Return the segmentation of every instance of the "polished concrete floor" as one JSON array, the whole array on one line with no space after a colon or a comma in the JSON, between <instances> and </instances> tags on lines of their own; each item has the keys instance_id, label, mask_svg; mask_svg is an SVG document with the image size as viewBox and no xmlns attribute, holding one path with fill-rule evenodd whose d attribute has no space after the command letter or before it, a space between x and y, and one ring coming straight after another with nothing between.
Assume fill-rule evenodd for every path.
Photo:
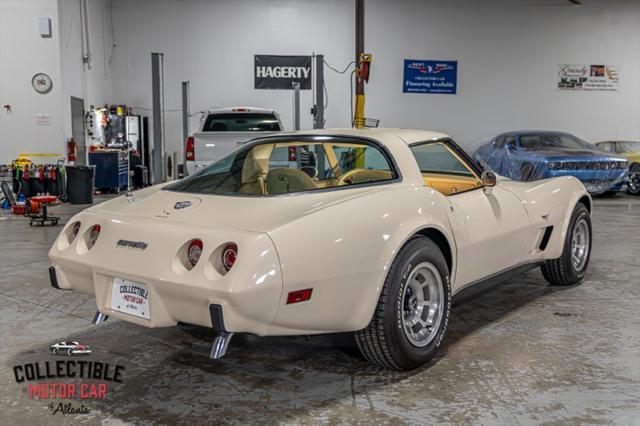
<instances>
[{"instance_id":1,"label":"polished concrete floor","mask_svg":"<svg viewBox=\"0 0 640 426\"><path fill-rule=\"evenodd\" d=\"M349 335L322 336L309 338L235 338L226 358L215 362L208 358L212 338L195 330L149 329L112 319L99 326L90 325L95 307L92 299L79 293L54 290L49 285L47 252L60 227L30 228L25 218L4 214L0 216L0 414L2 424L151 424L455 424L640 424L640 198L623 195L595 200L593 257L589 273L583 284L563 289L548 287L538 270L522 275L493 292L455 308L444 346L437 359L425 368L407 373L381 371L364 363ZM74 408L84 404L91 412L81 415L52 414L51 401L30 399L25 384L15 383L13 366L55 359L47 353L50 344L63 340L74 340L91 345L94 351L88 359L124 365L123 383L111 386L107 400L74 401ZM54 208L66 221L78 207L65 205Z\"/></svg>"}]
</instances>

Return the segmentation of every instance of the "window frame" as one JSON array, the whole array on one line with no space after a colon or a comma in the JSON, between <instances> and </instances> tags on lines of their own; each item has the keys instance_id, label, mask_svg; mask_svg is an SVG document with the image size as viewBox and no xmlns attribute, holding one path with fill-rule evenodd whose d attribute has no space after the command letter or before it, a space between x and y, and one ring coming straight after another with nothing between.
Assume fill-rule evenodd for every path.
<instances>
[{"instance_id":1,"label":"window frame","mask_svg":"<svg viewBox=\"0 0 640 426\"><path fill-rule=\"evenodd\" d=\"M162 188L164 190L179 193L184 193L215 196L246 197L264 198L296 196L359 188L395 184L403 181L403 176L401 170L392 154L384 144L374 139L360 136L336 135L323 135L302 134L282 136L274 135L261 137L253 139L242 145L239 148L229 155L243 151L247 152L258 145L297 142L321 143L326 153L326 146L332 143L352 143L368 145L378 149L388 162L391 171L395 178L371 182L329 187L281 194L256 194L234 193L211 193L195 192L183 190L171 189L173 183ZM207 170L205 166L202 171Z\"/></svg>"},{"instance_id":2,"label":"window frame","mask_svg":"<svg viewBox=\"0 0 640 426\"><path fill-rule=\"evenodd\" d=\"M484 188L481 177L484 171L483 167L468 154L452 139L447 137L432 140L417 142L409 145L409 149L423 145L428 145L437 143L441 143L445 145L459 161L469 169L473 175L481 184L481 186L460 192L453 193L448 195L442 194L443 196L448 197L463 194L480 189ZM420 167L412 152L413 159L416 161L416 165L421 175L424 173L432 173L430 172L423 172ZM457 175L454 173L448 173L450 175L463 177L467 175ZM439 174L446 175L444 172ZM438 174L437 172L433 172L433 174Z\"/></svg>"}]
</instances>

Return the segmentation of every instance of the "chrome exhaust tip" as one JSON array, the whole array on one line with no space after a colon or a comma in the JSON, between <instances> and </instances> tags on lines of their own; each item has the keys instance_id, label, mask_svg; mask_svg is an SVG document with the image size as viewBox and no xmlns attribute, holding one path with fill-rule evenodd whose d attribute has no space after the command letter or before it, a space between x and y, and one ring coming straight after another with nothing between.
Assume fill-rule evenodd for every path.
<instances>
[{"instance_id":1,"label":"chrome exhaust tip","mask_svg":"<svg viewBox=\"0 0 640 426\"><path fill-rule=\"evenodd\" d=\"M220 331L218 335L215 339L213 343L210 355L210 359L217 359L221 358L225 355L229 345L229 343L234 333L224 331Z\"/></svg>"}]
</instances>

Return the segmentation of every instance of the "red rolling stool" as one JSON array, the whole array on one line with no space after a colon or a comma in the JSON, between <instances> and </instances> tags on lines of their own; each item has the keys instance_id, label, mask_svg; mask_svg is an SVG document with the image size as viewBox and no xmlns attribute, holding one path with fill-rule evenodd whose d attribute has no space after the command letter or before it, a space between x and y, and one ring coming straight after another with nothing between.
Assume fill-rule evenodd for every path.
<instances>
[{"instance_id":1,"label":"red rolling stool","mask_svg":"<svg viewBox=\"0 0 640 426\"><path fill-rule=\"evenodd\" d=\"M58 199L56 196L50 195L31 196L30 200L40 205L42 210L42 214L40 215L31 216L30 220L30 224L32 227L34 223L39 224L43 226L47 224L52 225L57 225L60 218L55 216L49 216L47 211L48 205L57 201Z\"/></svg>"}]
</instances>

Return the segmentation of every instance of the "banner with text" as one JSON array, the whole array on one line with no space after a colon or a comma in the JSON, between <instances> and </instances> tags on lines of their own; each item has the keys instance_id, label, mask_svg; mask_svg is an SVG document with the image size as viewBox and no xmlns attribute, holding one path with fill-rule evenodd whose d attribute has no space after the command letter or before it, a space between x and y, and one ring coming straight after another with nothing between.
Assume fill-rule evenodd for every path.
<instances>
[{"instance_id":1,"label":"banner with text","mask_svg":"<svg viewBox=\"0 0 640 426\"><path fill-rule=\"evenodd\" d=\"M293 90L293 83L300 83L300 90L311 90L311 64L312 60L311 56L291 56L269 55L254 55L254 62L255 89L282 89Z\"/></svg>"},{"instance_id":2,"label":"banner with text","mask_svg":"<svg viewBox=\"0 0 640 426\"><path fill-rule=\"evenodd\" d=\"M597 65L575 64L560 64L558 67L558 72L557 89L563 91L581 91L604 92L617 92L619 89L619 67L615 65Z\"/></svg>"},{"instance_id":3,"label":"banner with text","mask_svg":"<svg viewBox=\"0 0 640 426\"><path fill-rule=\"evenodd\" d=\"M414 60L404 60L404 70L403 93L424 93L447 94L457 94L457 61Z\"/></svg>"}]
</instances>

